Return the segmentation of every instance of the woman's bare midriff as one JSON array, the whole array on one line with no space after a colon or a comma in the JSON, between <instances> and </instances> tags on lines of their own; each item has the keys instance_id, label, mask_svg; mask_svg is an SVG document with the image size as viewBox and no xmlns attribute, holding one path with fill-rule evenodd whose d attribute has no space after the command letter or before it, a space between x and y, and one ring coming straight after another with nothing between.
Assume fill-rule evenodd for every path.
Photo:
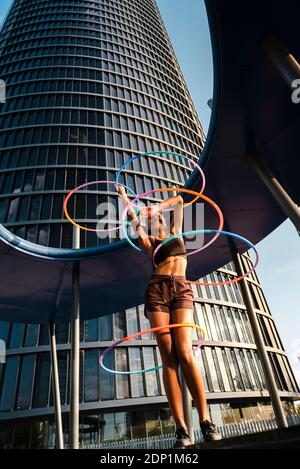
<instances>
[{"instance_id":1,"label":"woman's bare midriff","mask_svg":"<svg viewBox=\"0 0 300 469\"><path fill-rule=\"evenodd\" d=\"M154 273L157 275L168 275L181 276L185 276L186 272L187 263L187 259L185 257L181 256L169 256L162 262L158 265Z\"/></svg>"}]
</instances>

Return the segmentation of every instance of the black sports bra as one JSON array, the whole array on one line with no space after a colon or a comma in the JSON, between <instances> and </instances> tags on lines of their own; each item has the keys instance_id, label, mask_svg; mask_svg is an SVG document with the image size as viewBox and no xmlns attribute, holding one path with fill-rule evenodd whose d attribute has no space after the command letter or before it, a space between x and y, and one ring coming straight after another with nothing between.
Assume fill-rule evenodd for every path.
<instances>
[{"instance_id":1,"label":"black sports bra","mask_svg":"<svg viewBox=\"0 0 300 469\"><path fill-rule=\"evenodd\" d=\"M182 238L178 237L179 238L175 238L171 241L162 246L158 251L155 257L155 261L156 265L158 265L166 259L167 257L172 256L181 256L186 257L186 250L184 242ZM156 238L155 237L154 244L154 251L158 245L163 241Z\"/></svg>"}]
</instances>

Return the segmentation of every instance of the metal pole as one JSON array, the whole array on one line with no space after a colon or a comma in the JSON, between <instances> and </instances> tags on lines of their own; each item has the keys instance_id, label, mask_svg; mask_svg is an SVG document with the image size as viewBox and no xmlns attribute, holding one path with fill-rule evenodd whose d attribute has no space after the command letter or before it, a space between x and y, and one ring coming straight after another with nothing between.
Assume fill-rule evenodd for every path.
<instances>
[{"instance_id":1,"label":"metal pole","mask_svg":"<svg viewBox=\"0 0 300 469\"><path fill-rule=\"evenodd\" d=\"M293 88L293 81L300 78L300 66L298 62L288 50L280 41L276 36L272 34L266 37L263 42L263 47L265 51L279 72L281 76L290 88Z\"/></svg>"},{"instance_id":2,"label":"metal pole","mask_svg":"<svg viewBox=\"0 0 300 469\"><path fill-rule=\"evenodd\" d=\"M259 324L256 313L254 309L249 287L245 278L243 278L240 282L243 298L249 318L258 352L260 357L267 385L277 424L279 428L286 428L288 425L274 377L270 363ZM244 272L240 254L236 250L232 249L232 256L238 276L242 276Z\"/></svg>"},{"instance_id":3,"label":"metal pole","mask_svg":"<svg viewBox=\"0 0 300 469\"><path fill-rule=\"evenodd\" d=\"M60 394L59 379L58 369L57 352L56 344L55 323L54 321L49 321L49 331L50 345L51 357L52 379L52 385L54 402L55 414L55 421L56 441L56 445L57 449L64 449L63 429L62 425L61 404Z\"/></svg>"},{"instance_id":4,"label":"metal pole","mask_svg":"<svg viewBox=\"0 0 300 469\"><path fill-rule=\"evenodd\" d=\"M189 390L185 381L184 375L181 367L179 367L179 374L181 385L182 396L183 404L184 416L191 442L194 443L194 431L192 413L192 399Z\"/></svg>"},{"instance_id":5,"label":"metal pole","mask_svg":"<svg viewBox=\"0 0 300 469\"><path fill-rule=\"evenodd\" d=\"M299 235L300 233L300 211L298 207L291 198L282 186L256 153L252 153L246 156L252 166L266 186L270 191L281 208L294 225Z\"/></svg>"},{"instance_id":6,"label":"metal pole","mask_svg":"<svg viewBox=\"0 0 300 469\"><path fill-rule=\"evenodd\" d=\"M79 400L80 356L80 266L79 262L74 262L72 273L72 294L73 296L72 300L71 321L71 359L70 363L71 367L71 382L70 389L71 393L70 400L70 423L69 427L70 441L70 449L79 449ZM73 249L79 249L80 245L80 231L78 227L74 227L73 232Z\"/></svg>"}]
</instances>

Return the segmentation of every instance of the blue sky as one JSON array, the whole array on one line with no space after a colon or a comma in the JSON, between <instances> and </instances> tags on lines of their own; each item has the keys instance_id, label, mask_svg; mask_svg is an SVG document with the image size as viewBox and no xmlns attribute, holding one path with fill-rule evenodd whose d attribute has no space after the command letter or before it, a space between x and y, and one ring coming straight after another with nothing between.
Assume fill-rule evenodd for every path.
<instances>
[{"instance_id":1,"label":"blue sky","mask_svg":"<svg viewBox=\"0 0 300 469\"><path fill-rule=\"evenodd\" d=\"M298 359L300 355L300 286L299 282L300 272L300 251L299 238L294 227L290 222L286 220L278 229L257 245L261 259L257 271L268 302L290 360L300 383L300 363ZM207 131L210 117L210 110L207 104L208 99L212 97L213 80L212 71L212 61L210 45L210 40L204 1L192 0L185 2L181 0L157 0L179 61L205 131ZM2 21L12 0L1 0L0 7L0 22Z\"/></svg>"},{"instance_id":2,"label":"blue sky","mask_svg":"<svg viewBox=\"0 0 300 469\"><path fill-rule=\"evenodd\" d=\"M4 17L6 14L8 9L12 2L10 1L12 0L1 0L0 7L0 24L3 21Z\"/></svg>"}]
</instances>

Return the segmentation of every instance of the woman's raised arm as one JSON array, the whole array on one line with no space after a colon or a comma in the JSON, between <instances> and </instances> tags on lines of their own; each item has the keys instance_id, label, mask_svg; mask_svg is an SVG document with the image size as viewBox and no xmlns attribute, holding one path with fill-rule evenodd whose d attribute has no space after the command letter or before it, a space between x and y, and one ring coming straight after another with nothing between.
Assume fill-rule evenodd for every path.
<instances>
[{"instance_id":1,"label":"woman's raised arm","mask_svg":"<svg viewBox=\"0 0 300 469\"><path fill-rule=\"evenodd\" d=\"M142 247L146 250L151 250L152 247L151 242L148 235L144 230L140 223L140 221L134 210L132 206L130 205L127 212L132 226L133 226L135 232L138 234L140 243ZM128 197L124 188L125 187L123 187L119 185L115 185L115 187L117 191L126 205L130 204L130 201Z\"/></svg>"}]
</instances>

